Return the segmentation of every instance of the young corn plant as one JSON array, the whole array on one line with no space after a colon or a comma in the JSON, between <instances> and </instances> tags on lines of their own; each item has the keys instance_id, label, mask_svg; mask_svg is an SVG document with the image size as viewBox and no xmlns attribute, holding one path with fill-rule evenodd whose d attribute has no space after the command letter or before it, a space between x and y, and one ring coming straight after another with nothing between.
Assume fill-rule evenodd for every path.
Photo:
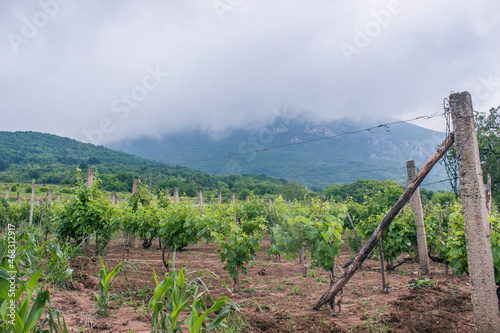
<instances>
[{"instance_id":1,"label":"young corn plant","mask_svg":"<svg viewBox=\"0 0 500 333\"><path fill-rule=\"evenodd\" d=\"M95 295L94 298L98 312L105 316L108 316L108 312L109 304L108 306L109 295L109 291L113 283L117 276L121 271L125 272L122 267L126 261L121 262L109 273L103 262L101 257L99 257L100 263L102 268L100 269L99 274L100 279L99 286L99 295Z\"/></svg>"},{"instance_id":2,"label":"young corn plant","mask_svg":"<svg viewBox=\"0 0 500 333\"><path fill-rule=\"evenodd\" d=\"M5 256L0 266L0 313L1 317L0 324L0 332L5 332L26 333L32 331L39 332L40 329L36 330L36 324L45 310L46 303L49 301L49 290L44 290L39 291L32 305L31 304L32 296L35 289L44 269L35 272L31 278L27 283L17 278L17 267L12 270L13 267L8 264ZM25 294L24 299L20 298ZM20 286L16 289L16 285Z\"/></svg>"},{"instance_id":3,"label":"young corn plant","mask_svg":"<svg viewBox=\"0 0 500 333\"><path fill-rule=\"evenodd\" d=\"M182 332L181 325L185 324L190 333L197 332L208 331L220 326L224 326L223 320L233 309L240 311L239 307L235 304L227 297L221 297L215 300L210 296L207 287L199 277L197 280L186 281L184 268L177 273L174 268L173 273L167 273L163 281L159 283L156 273L154 271L154 277L156 284L156 288L147 308L147 313L152 312L152 319L154 327L153 332L168 332L177 333ZM179 321L180 314L187 308L190 312L185 321ZM207 315L212 312L217 312L216 318L207 318ZM214 304L208 308L207 303ZM175 255L174 253L173 263L175 260Z\"/></svg>"}]
</instances>

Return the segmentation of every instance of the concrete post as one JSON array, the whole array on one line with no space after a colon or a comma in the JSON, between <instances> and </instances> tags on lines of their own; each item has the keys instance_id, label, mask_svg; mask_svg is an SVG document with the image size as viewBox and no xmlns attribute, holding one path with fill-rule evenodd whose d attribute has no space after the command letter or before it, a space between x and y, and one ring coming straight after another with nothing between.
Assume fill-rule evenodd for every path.
<instances>
[{"instance_id":1,"label":"concrete post","mask_svg":"<svg viewBox=\"0 0 500 333\"><path fill-rule=\"evenodd\" d=\"M247 195L245 199L248 204L249 201L249 196Z\"/></svg>"},{"instance_id":2,"label":"concrete post","mask_svg":"<svg viewBox=\"0 0 500 333\"><path fill-rule=\"evenodd\" d=\"M419 188L418 187L413 194L410 200L410 206L413 212L414 212L417 235L418 252L419 256L420 267L422 274L427 275L429 274L429 260L427 252L427 248L426 233L424 221L423 216L422 206ZM408 184L411 184L415 178L417 173L416 171L415 160L407 161L407 166Z\"/></svg>"},{"instance_id":3,"label":"concrete post","mask_svg":"<svg viewBox=\"0 0 500 333\"><path fill-rule=\"evenodd\" d=\"M221 204L222 204L222 190L219 189L218 192L218 203Z\"/></svg>"},{"instance_id":4,"label":"concrete post","mask_svg":"<svg viewBox=\"0 0 500 333\"><path fill-rule=\"evenodd\" d=\"M60 193L56 193L56 199L59 203L60 201Z\"/></svg>"},{"instance_id":5,"label":"concrete post","mask_svg":"<svg viewBox=\"0 0 500 333\"><path fill-rule=\"evenodd\" d=\"M132 188L132 195L138 195L139 191L138 185L139 181L138 179L134 179L133 181ZM135 248L136 238L136 237L130 234L128 236L128 243L127 245L131 248Z\"/></svg>"},{"instance_id":6,"label":"concrete post","mask_svg":"<svg viewBox=\"0 0 500 333\"><path fill-rule=\"evenodd\" d=\"M152 182L150 178L149 181L148 192L150 196L151 194Z\"/></svg>"},{"instance_id":7,"label":"concrete post","mask_svg":"<svg viewBox=\"0 0 500 333\"><path fill-rule=\"evenodd\" d=\"M116 206L117 202L117 198L116 191L114 191L112 195L112 204L113 202Z\"/></svg>"},{"instance_id":8,"label":"concrete post","mask_svg":"<svg viewBox=\"0 0 500 333\"><path fill-rule=\"evenodd\" d=\"M9 198L9 193L10 187L8 186L6 186L5 191L5 200L8 200Z\"/></svg>"},{"instance_id":9,"label":"concrete post","mask_svg":"<svg viewBox=\"0 0 500 333\"><path fill-rule=\"evenodd\" d=\"M51 188L50 187L47 195L47 208L51 208L50 207L52 203L53 189Z\"/></svg>"},{"instance_id":10,"label":"concrete post","mask_svg":"<svg viewBox=\"0 0 500 333\"><path fill-rule=\"evenodd\" d=\"M86 182L86 187L87 189L91 187L92 187L93 183L94 171L92 169L88 169L87 171Z\"/></svg>"},{"instance_id":11,"label":"concrete post","mask_svg":"<svg viewBox=\"0 0 500 333\"><path fill-rule=\"evenodd\" d=\"M133 180L132 191L133 196L134 194L138 194L139 192L138 188L138 184L139 180L137 179L135 179Z\"/></svg>"},{"instance_id":12,"label":"concrete post","mask_svg":"<svg viewBox=\"0 0 500 333\"><path fill-rule=\"evenodd\" d=\"M20 200L20 192L17 192L17 201L19 204Z\"/></svg>"},{"instance_id":13,"label":"concrete post","mask_svg":"<svg viewBox=\"0 0 500 333\"><path fill-rule=\"evenodd\" d=\"M486 202L477 137L474 125L474 118L471 97L468 92L450 94L450 102L457 155L462 200L466 242L471 288L471 294L476 330L480 332L500 332L500 325L498 301L496 293L493 260L490 239L487 235L488 224Z\"/></svg>"},{"instance_id":14,"label":"concrete post","mask_svg":"<svg viewBox=\"0 0 500 333\"><path fill-rule=\"evenodd\" d=\"M174 202L176 205L179 201L179 191L177 187L174 187Z\"/></svg>"},{"instance_id":15,"label":"concrete post","mask_svg":"<svg viewBox=\"0 0 500 333\"><path fill-rule=\"evenodd\" d=\"M235 200L235 193L231 193L231 202L233 202L234 204Z\"/></svg>"}]
</instances>

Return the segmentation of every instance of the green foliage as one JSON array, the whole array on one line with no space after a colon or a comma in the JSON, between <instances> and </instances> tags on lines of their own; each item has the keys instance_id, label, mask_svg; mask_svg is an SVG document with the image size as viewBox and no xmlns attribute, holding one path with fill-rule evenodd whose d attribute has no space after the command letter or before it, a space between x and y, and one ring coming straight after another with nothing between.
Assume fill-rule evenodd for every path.
<instances>
[{"instance_id":1,"label":"green foliage","mask_svg":"<svg viewBox=\"0 0 500 333\"><path fill-rule=\"evenodd\" d=\"M424 288L432 286L433 286L437 283L434 280L426 278L422 279L416 279L411 282L411 283L407 285L409 288L413 288L417 289L420 288Z\"/></svg>"},{"instance_id":2,"label":"green foliage","mask_svg":"<svg viewBox=\"0 0 500 333\"><path fill-rule=\"evenodd\" d=\"M115 230L113 217L115 207L107 200L103 197L102 193L98 188L100 181L96 173L93 186L86 188L84 180L79 173L77 176L77 185L73 190L74 196L69 202L53 206L53 222L54 230L60 241L67 241L73 239L78 243L91 236L95 236L95 253L101 253L108 243Z\"/></svg>"},{"instance_id":3,"label":"green foliage","mask_svg":"<svg viewBox=\"0 0 500 333\"><path fill-rule=\"evenodd\" d=\"M322 194L328 199L333 199L340 202L350 199L358 203L363 203L367 198L376 193L384 191L386 187L392 187L396 185L393 181L382 181L370 179L359 179L354 182L347 184L338 184L326 186ZM398 187L403 188L399 184Z\"/></svg>"},{"instance_id":4,"label":"green foliage","mask_svg":"<svg viewBox=\"0 0 500 333\"><path fill-rule=\"evenodd\" d=\"M411 253L416 243L416 229L413 212L408 208L404 208L402 212L394 219L384 234L382 240L384 251L384 256L386 260L391 261L395 260L400 254L406 252ZM393 183L385 188L383 192L379 192L369 197L362 212L359 215L360 222L356 226L359 236L367 240L370 237L378 226L385 215L402 194L402 187ZM373 252L378 254L378 246Z\"/></svg>"},{"instance_id":5,"label":"green foliage","mask_svg":"<svg viewBox=\"0 0 500 333\"><path fill-rule=\"evenodd\" d=\"M260 243L262 239L265 228L265 221L263 217L255 216L249 211L245 217L254 216L252 219L241 219L235 223L227 214L225 220L225 228L213 233L219 244L217 251L221 256L221 261L226 263L223 270L228 271L235 284L235 291L238 291L239 273L247 274L247 268L244 266L248 264L254 259L256 253L260 248ZM241 204L233 204L228 207L228 211L241 210Z\"/></svg>"},{"instance_id":6,"label":"green foliage","mask_svg":"<svg viewBox=\"0 0 500 333\"><path fill-rule=\"evenodd\" d=\"M159 226L158 233L162 240L162 243L173 249L182 250L190 244L197 243L203 237L205 229L204 216L200 214L198 208L186 202L181 202L158 210L160 222Z\"/></svg>"},{"instance_id":7,"label":"green foliage","mask_svg":"<svg viewBox=\"0 0 500 333\"><path fill-rule=\"evenodd\" d=\"M443 205L447 203L451 203L455 201L456 199L455 193L443 190L437 190L432 196L432 200L433 202L437 202Z\"/></svg>"},{"instance_id":8,"label":"green foliage","mask_svg":"<svg viewBox=\"0 0 500 333\"><path fill-rule=\"evenodd\" d=\"M267 254L279 254L289 259L296 258L301 247L306 246L311 248L311 258L313 267L321 267L327 271L331 270L335 262L336 258L340 253L340 249L343 242L341 236L346 209L345 205L326 202L313 198L309 204L301 204L296 202L290 207L283 203L283 201L280 197L276 202L275 210L278 218L278 223L271 229L273 240L274 240Z\"/></svg>"},{"instance_id":9,"label":"green foliage","mask_svg":"<svg viewBox=\"0 0 500 333\"><path fill-rule=\"evenodd\" d=\"M478 139L478 143L480 152L481 164L485 183L486 183L488 174L491 174L492 180L492 192L496 205L500 204L500 165L499 161L500 151L500 117L499 113L500 107L495 108L491 108L488 114L484 113L479 113L476 117L475 121Z\"/></svg>"},{"instance_id":10,"label":"green foliage","mask_svg":"<svg viewBox=\"0 0 500 333\"><path fill-rule=\"evenodd\" d=\"M281 187L287 181L263 175L236 175L218 176L178 166L174 167L167 164L148 160L132 155L113 150L100 146L95 146L48 134L29 132L0 132L0 168L4 168L0 174L0 182L15 182L21 179L25 182L35 178L37 184L56 184L75 185L76 181L74 170L78 166L85 171L87 167L98 165L102 182L102 190L131 193L133 179L139 177L143 179L152 179L154 194L169 188L171 195L174 187L178 187L180 192L194 197L199 189L210 190L224 189L223 198L228 201L231 192L235 192L240 199L244 199L245 195L253 191L257 195L278 194ZM31 188L27 188L25 193L31 193Z\"/></svg>"},{"instance_id":11,"label":"green foliage","mask_svg":"<svg viewBox=\"0 0 500 333\"><path fill-rule=\"evenodd\" d=\"M40 333L40 330L36 330L35 326L45 310L45 306L49 299L49 290L40 290L31 306L32 295L37 285L39 277L42 275L43 269L36 271L27 283L16 278L16 271L12 271L11 266L4 257L0 265L0 286L1 284L0 299L1 303L0 308L0 312L2 320L0 327L2 332L28 333L33 329ZM16 291L15 284L19 285ZM24 300L22 297L24 294Z\"/></svg>"},{"instance_id":12,"label":"green foliage","mask_svg":"<svg viewBox=\"0 0 500 333\"><path fill-rule=\"evenodd\" d=\"M0 263L0 332L29 332L44 333L49 331L43 329L44 325L48 324L51 332L67 332L64 325L60 325L60 312L51 312L49 300L49 291L43 289L46 282L70 278L73 270L69 268L69 263L61 262L61 258L67 253L60 250L57 245L52 245L48 242L42 242L32 227L24 230L16 230L15 226L8 224L6 234L1 241L1 247L2 259ZM39 327L35 326L46 309L49 315Z\"/></svg>"},{"instance_id":13,"label":"green foliage","mask_svg":"<svg viewBox=\"0 0 500 333\"><path fill-rule=\"evenodd\" d=\"M303 200L307 192L305 188L301 184L294 182L289 182L283 186L281 191L282 195L285 200Z\"/></svg>"}]
</instances>

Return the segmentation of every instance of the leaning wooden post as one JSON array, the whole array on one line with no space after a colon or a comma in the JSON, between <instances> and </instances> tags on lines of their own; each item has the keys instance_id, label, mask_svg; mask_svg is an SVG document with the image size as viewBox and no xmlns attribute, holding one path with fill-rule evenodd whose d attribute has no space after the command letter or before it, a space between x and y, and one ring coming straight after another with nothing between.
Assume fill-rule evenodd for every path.
<instances>
[{"instance_id":1,"label":"leaning wooden post","mask_svg":"<svg viewBox=\"0 0 500 333\"><path fill-rule=\"evenodd\" d=\"M5 191L5 200L8 200L9 198L9 193L10 187L8 186L6 186Z\"/></svg>"},{"instance_id":2,"label":"leaning wooden post","mask_svg":"<svg viewBox=\"0 0 500 333\"><path fill-rule=\"evenodd\" d=\"M335 297L355 273L376 245L378 241L382 236L398 213L410 199L412 195L433 167L442 157L449 148L450 148L454 141L453 133L450 133L438 149L429 159L418 173L416 177L411 184L408 185L404 192L398 200L385 216L370 238L365 244L341 277L336 282L312 307L313 310L318 310L325 304Z\"/></svg>"},{"instance_id":3,"label":"leaning wooden post","mask_svg":"<svg viewBox=\"0 0 500 333\"><path fill-rule=\"evenodd\" d=\"M474 126L474 118L471 97L467 91L450 95L450 103L452 120L456 138L457 159L463 209L463 215L465 227L465 234L471 290L471 297L477 332L500 332L500 325L498 301L495 289L495 282L493 258L488 230L488 224L485 194L476 132Z\"/></svg>"},{"instance_id":4,"label":"leaning wooden post","mask_svg":"<svg viewBox=\"0 0 500 333\"><path fill-rule=\"evenodd\" d=\"M32 189L31 200L31 204L29 220L29 225L32 225L33 216L33 212L35 201L35 179L32 179Z\"/></svg>"},{"instance_id":5,"label":"leaning wooden post","mask_svg":"<svg viewBox=\"0 0 500 333\"><path fill-rule=\"evenodd\" d=\"M419 188L416 189L410 200L410 205L415 217L415 221L417 233L417 241L419 258L420 268L422 274L427 275L429 274L429 260L427 252L427 246L425 226L423 216L422 206ZM407 162L407 166L408 184L415 178L416 174L416 168L414 159Z\"/></svg>"},{"instance_id":6,"label":"leaning wooden post","mask_svg":"<svg viewBox=\"0 0 500 333\"><path fill-rule=\"evenodd\" d=\"M179 201L179 191L177 187L174 187L174 202L176 205Z\"/></svg>"}]
</instances>

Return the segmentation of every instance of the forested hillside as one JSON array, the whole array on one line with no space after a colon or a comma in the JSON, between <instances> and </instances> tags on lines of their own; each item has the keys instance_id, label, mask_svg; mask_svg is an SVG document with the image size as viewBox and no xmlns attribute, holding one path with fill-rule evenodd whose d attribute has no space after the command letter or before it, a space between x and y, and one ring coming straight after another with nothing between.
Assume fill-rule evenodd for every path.
<instances>
[{"instance_id":1,"label":"forested hillside","mask_svg":"<svg viewBox=\"0 0 500 333\"><path fill-rule=\"evenodd\" d=\"M183 167L173 167L161 162L155 162L100 146L82 143L74 140L53 135L33 132L0 132L0 182L18 183L25 183L35 179L37 183L60 184L74 184L77 166L83 170L90 168L96 169L102 180L102 189L112 191L130 192L133 178L140 178L144 181L152 180L153 189L156 193L159 189L178 187L180 192L190 196L195 196L198 189L210 190L219 189L236 192L243 197L252 191L257 195L274 194L280 191L286 180L273 178L263 175L237 175L215 176L205 172L196 171Z\"/></svg>"},{"instance_id":2,"label":"forested hillside","mask_svg":"<svg viewBox=\"0 0 500 333\"><path fill-rule=\"evenodd\" d=\"M444 133L433 131L408 123L398 123L394 119L373 121L354 121L350 119L343 119L331 122L315 120L305 112L290 112L265 125L249 128L229 130L216 136L196 128L188 129L178 133L163 135L161 139L147 137L119 142L109 147L146 158L176 165L182 165L215 174L249 173L264 174L297 182L309 187L321 187L341 183L350 183L360 179L394 180L406 183L406 161L413 159L419 167L430 157L444 138ZM445 178L446 174L442 166L438 164L427 178L427 182L434 182ZM435 190L446 187L445 182L431 188ZM377 126L384 123L389 125Z\"/></svg>"}]
</instances>

